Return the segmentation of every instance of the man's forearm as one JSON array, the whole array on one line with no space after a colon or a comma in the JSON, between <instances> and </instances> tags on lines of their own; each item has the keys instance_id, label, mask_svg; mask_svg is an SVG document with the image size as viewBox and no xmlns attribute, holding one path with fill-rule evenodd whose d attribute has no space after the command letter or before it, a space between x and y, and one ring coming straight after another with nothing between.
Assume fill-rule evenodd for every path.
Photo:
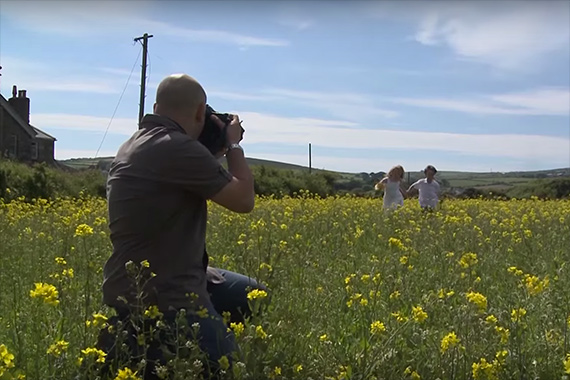
<instances>
[{"instance_id":1,"label":"man's forearm","mask_svg":"<svg viewBox=\"0 0 570 380\"><path fill-rule=\"evenodd\" d=\"M228 165L228 169L231 174L239 180L244 182L250 184L253 190L253 176L245 158L244 152L239 149L231 149L226 155Z\"/></svg>"}]
</instances>

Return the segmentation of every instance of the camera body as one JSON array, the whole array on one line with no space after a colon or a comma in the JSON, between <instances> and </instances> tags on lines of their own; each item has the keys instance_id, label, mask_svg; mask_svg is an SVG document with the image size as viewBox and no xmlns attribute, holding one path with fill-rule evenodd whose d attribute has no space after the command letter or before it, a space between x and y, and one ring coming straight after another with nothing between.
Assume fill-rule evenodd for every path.
<instances>
[{"instance_id":1,"label":"camera body","mask_svg":"<svg viewBox=\"0 0 570 380\"><path fill-rule=\"evenodd\" d=\"M231 118L230 114L216 112L211 106L207 104L206 109L205 121L203 129L197 140L204 145L214 156L226 148L228 146L226 136L227 129L232 119ZM221 129L211 118L212 114L220 119L225 126ZM241 131L242 138L245 130L241 127Z\"/></svg>"}]
</instances>

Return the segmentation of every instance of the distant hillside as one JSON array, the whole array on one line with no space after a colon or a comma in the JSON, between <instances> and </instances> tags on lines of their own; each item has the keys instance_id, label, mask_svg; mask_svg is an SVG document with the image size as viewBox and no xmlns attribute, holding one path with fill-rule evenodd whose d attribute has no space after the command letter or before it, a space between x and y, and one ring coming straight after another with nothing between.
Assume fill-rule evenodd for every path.
<instances>
[{"instance_id":1,"label":"distant hillside","mask_svg":"<svg viewBox=\"0 0 570 380\"><path fill-rule=\"evenodd\" d=\"M75 169L101 168L102 169L106 168L112 161L114 157L102 157L98 158L76 158L57 161L60 163ZM246 159L249 165L255 166L259 166L263 165L271 168L293 170L308 170L308 167L292 164L248 157ZM226 164L224 157L222 160L223 164Z\"/></svg>"},{"instance_id":2,"label":"distant hillside","mask_svg":"<svg viewBox=\"0 0 570 380\"><path fill-rule=\"evenodd\" d=\"M443 187L449 189L461 189L472 188L487 191L505 192L519 186L525 186L537 179L570 177L570 168L555 169L538 171L496 172L474 172L440 171L436 177ZM377 181L384 176L384 172L372 173L363 172L359 173L351 173L328 171L312 169L316 172L327 172L336 175L335 186L337 190L341 190L361 192L370 192ZM102 157L100 158L78 158L59 161L59 163L75 169L97 168L104 171L108 169L113 157ZM251 167L262 166L273 169L298 171L309 171L307 166L286 163L256 158L246 158ZM406 173L404 178L405 186L424 176L418 171Z\"/></svg>"}]
</instances>

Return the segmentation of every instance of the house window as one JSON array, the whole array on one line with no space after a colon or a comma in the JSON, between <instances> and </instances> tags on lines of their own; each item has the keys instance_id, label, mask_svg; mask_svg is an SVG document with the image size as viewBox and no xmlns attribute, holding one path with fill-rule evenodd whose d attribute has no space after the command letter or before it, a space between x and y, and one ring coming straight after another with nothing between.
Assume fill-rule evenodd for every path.
<instances>
[{"instance_id":1,"label":"house window","mask_svg":"<svg viewBox=\"0 0 570 380\"><path fill-rule=\"evenodd\" d=\"M18 153L18 136L14 134L13 133L10 137L9 144L8 153L10 157L17 157Z\"/></svg>"},{"instance_id":2,"label":"house window","mask_svg":"<svg viewBox=\"0 0 570 380\"><path fill-rule=\"evenodd\" d=\"M31 156L33 160L37 160L39 156L39 146L37 142L36 141L32 141L31 144Z\"/></svg>"}]
</instances>

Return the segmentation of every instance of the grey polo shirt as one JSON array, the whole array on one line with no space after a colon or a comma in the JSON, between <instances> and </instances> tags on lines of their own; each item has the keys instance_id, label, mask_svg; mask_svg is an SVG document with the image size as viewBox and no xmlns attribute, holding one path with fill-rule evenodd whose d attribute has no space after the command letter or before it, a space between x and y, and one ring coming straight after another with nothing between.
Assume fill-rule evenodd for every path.
<instances>
[{"instance_id":1,"label":"grey polo shirt","mask_svg":"<svg viewBox=\"0 0 570 380\"><path fill-rule=\"evenodd\" d=\"M150 264L149 270L157 274L144 287L145 305L158 305L160 310L176 309L209 304L209 298L206 288L206 269L205 242L207 218L207 199L216 194L231 181L232 177L202 144L188 136L180 126L170 119L149 113L143 118L140 129L121 146L111 166L107 182L107 190L110 236L113 247L112 254L104 266L103 299L104 303L111 306L126 307L117 297L125 297L130 304L135 303L135 288L125 269L125 263L132 261L137 264L146 259Z\"/></svg>"}]
</instances>

